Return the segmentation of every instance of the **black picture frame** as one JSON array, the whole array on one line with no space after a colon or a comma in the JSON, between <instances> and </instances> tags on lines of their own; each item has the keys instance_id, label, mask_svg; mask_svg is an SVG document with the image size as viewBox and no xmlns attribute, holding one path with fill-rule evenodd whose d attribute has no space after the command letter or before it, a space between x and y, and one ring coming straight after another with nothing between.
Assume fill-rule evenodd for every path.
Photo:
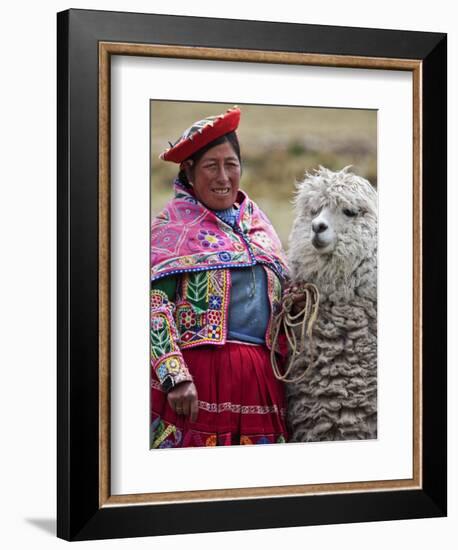
<instances>
[{"instance_id":1,"label":"black picture frame","mask_svg":"<svg viewBox=\"0 0 458 550\"><path fill-rule=\"evenodd\" d=\"M447 38L445 34L176 16L79 10L68 10L57 15L58 78L57 177L58 203L58 387L58 463L57 536L67 540L80 540L267 528L445 516L446 512L446 431L446 212L446 86ZM99 43L149 44L354 57L356 66L364 67L365 58L392 60L417 60L420 71L421 109L420 148L421 202L429 206L422 211L420 240L421 286L419 294L422 320L421 337L421 482L418 488L279 497L132 505L104 506L100 499L100 398L99 223L99 47Z\"/></svg>"}]
</instances>

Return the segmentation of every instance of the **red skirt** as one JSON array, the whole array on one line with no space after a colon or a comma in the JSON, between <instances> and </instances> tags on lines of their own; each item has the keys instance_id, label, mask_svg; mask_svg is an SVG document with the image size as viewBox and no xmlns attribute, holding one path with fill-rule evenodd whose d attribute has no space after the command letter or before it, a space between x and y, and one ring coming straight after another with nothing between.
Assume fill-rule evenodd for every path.
<instances>
[{"instance_id":1,"label":"red skirt","mask_svg":"<svg viewBox=\"0 0 458 550\"><path fill-rule=\"evenodd\" d=\"M195 383L198 396L198 416L196 422L191 422L188 416L177 415L168 404L167 395L161 388L155 377L151 380L151 448L184 447L249 444L282 443L287 441L285 395L283 384L275 378L270 361L270 352L265 346L245 344L240 342L227 342L224 346L206 345L183 350L182 354Z\"/></svg>"}]
</instances>

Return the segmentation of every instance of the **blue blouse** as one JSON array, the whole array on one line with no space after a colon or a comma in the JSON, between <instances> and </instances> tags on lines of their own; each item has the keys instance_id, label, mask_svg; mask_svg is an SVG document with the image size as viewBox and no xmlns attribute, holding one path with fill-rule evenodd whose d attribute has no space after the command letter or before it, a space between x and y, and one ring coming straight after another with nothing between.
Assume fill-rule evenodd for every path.
<instances>
[{"instance_id":1,"label":"blue blouse","mask_svg":"<svg viewBox=\"0 0 458 550\"><path fill-rule=\"evenodd\" d=\"M270 314L270 306L267 293L267 278L262 264L257 264L251 267L231 268L231 293L228 314L228 340L236 340L259 344L265 344L265 336ZM232 227L236 223L237 209L232 207L224 210L218 210L214 213Z\"/></svg>"}]
</instances>

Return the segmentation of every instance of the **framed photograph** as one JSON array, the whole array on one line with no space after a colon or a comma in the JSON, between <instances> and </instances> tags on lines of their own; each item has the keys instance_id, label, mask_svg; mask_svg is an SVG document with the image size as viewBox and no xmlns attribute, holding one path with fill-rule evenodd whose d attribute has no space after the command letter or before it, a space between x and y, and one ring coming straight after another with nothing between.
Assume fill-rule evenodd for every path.
<instances>
[{"instance_id":1,"label":"framed photograph","mask_svg":"<svg viewBox=\"0 0 458 550\"><path fill-rule=\"evenodd\" d=\"M304 107L283 105L210 103L153 99L150 104L151 122L151 265L152 295L151 449L261 443L376 439L377 423L376 292L377 288L376 239L353 237L363 244L357 260L371 276L373 295L359 325L371 317L374 329L357 340L369 344L373 358L358 356L359 363L367 362L367 369L336 376L328 391L323 393L322 382L328 375L330 362L341 364L344 340L354 328L355 314L347 316L352 328L338 337L321 334L319 324L329 304L323 279L318 283L306 268L287 267L309 256L314 267L325 258L326 272L334 261L342 271L342 253L348 254L347 246L336 245L331 256L328 251L337 239L333 228L342 222L348 230L370 225L374 238L377 232L375 199L377 184L377 110L371 109ZM268 353L282 338L269 321L269 304L255 299L260 294L269 297L269 289L288 278L317 283L320 293L320 313L308 349L328 350L316 357L315 380L307 379L299 362L290 358L291 374L284 376L272 370L285 359L272 360ZM238 123L235 143L241 159L228 157L227 171L214 175L217 151L195 154L197 180L191 188L176 162L164 162L162 153L170 135L179 135L182 120L190 124L197 117L201 121L193 124L199 137L211 132L212 142L224 140L226 135L214 137L219 125L233 119ZM309 217L294 222L293 202L300 187L299 201L310 198L308 181L320 182L328 195L334 187L336 200L345 201L340 184L355 185L367 195L364 207L369 211L359 216L347 204L331 224L331 211L317 212L313 224L318 230L315 240L297 238L313 220ZM167 376L167 353L178 366L182 361L191 369L198 398L198 417L191 423L168 406L160 380ZM244 228L248 243L226 223L228 211L220 207L229 205L241 220L248 200L254 213L246 217ZM304 433L307 417L292 411L309 399L319 410L320 419L335 417L331 424L314 418ZM337 386L344 387L340 405L347 409L346 419L328 406ZM169 326L180 334L180 353L176 353L167 337ZM368 387L352 386L356 378L368 381L370 395L364 408L355 404L363 394L368 397ZM250 369L250 359L243 352L258 352L264 347L266 364L257 356L255 370ZM229 348L243 353L228 367L223 358ZM172 320L164 310L164 300L175 307ZM345 297L346 307L361 313L360 306ZM123 386L125 398L139 391ZM222 292L225 283L230 289L229 301ZM170 377L188 375L180 369ZM240 387L254 389L241 396ZM279 326L281 330L282 309L278 307ZM302 392L306 389L315 395L305 398ZM285 276L278 268L275 260L284 266ZM180 146L194 146L196 138ZM290 263L283 251L290 249ZM339 231L339 243L347 239ZM224 113L204 118L205 113ZM298 203L295 210L308 211ZM329 353L328 344L332 343L335 352ZM209 213L200 204L210 204ZM333 289L333 295L348 285ZM354 361L351 351L345 361ZM223 277L223 285L217 285L219 277ZM239 380L233 388L232 378ZM347 264L353 272L353 261ZM254 265L250 253L257 259Z\"/></svg>"},{"instance_id":2,"label":"framed photograph","mask_svg":"<svg viewBox=\"0 0 458 550\"><path fill-rule=\"evenodd\" d=\"M445 34L78 10L58 13L58 537L79 540L446 516L446 38ZM275 328L296 283L305 283L305 316L309 315L309 333L297 339ZM305 343L302 361L287 363L293 349ZM337 258L332 278L324 279L324 263ZM212 379L200 373L209 365L223 373ZM226 351L237 355L236 368L225 366ZM360 270L348 277L342 266L351 261ZM360 313L345 314L350 294ZM237 381L238 394L225 394L232 382L224 375Z\"/></svg>"}]
</instances>

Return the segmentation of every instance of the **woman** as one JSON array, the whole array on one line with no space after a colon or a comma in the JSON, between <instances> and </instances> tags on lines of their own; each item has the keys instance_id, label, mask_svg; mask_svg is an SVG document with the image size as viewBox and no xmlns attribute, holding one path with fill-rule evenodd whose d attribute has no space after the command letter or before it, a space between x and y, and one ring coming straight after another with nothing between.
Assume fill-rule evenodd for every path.
<instances>
[{"instance_id":1,"label":"woman","mask_svg":"<svg viewBox=\"0 0 458 550\"><path fill-rule=\"evenodd\" d=\"M270 360L272 318L279 309L286 272L286 265L280 241L267 217L239 187L241 172L240 148L235 131L240 121L240 109L234 108L216 117L209 117L193 124L178 141L161 155L162 160L178 163L181 167L175 183L175 196L153 221L151 240L151 353L152 372L151 397L151 448L285 442L286 438L284 389L273 373ZM280 360L284 357L284 349L276 349Z\"/></svg>"}]
</instances>

